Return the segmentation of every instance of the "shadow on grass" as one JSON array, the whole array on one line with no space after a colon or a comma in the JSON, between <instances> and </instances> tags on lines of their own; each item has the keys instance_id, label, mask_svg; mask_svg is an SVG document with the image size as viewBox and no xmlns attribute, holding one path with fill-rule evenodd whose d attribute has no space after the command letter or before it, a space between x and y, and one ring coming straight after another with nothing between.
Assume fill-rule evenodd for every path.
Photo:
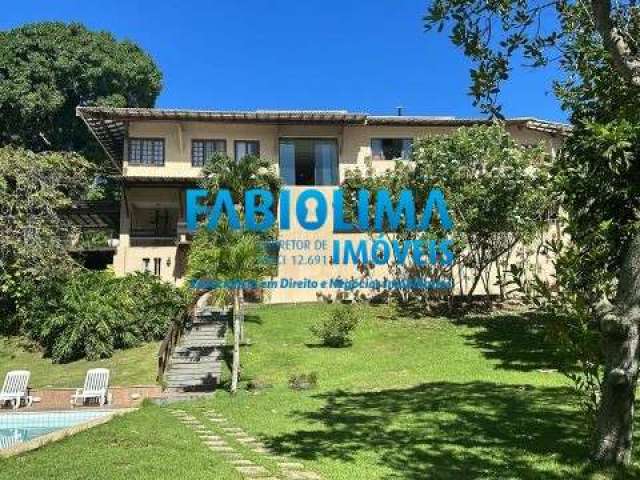
<instances>
[{"instance_id":1,"label":"shadow on grass","mask_svg":"<svg viewBox=\"0 0 640 480\"><path fill-rule=\"evenodd\" d=\"M475 296L472 302L462 297L456 296L451 299L451 303L444 299L434 299L426 304L423 300L417 299L413 299L403 302L398 302L394 305L397 311L402 317L417 319L422 318L426 315L436 317L444 317L454 319L467 315L474 314L488 314L500 307L500 303L492 302L490 298L482 296Z\"/></svg>"},{"instance_id":2,"label":"shadow on grass","mask_svg":"<svg viewBox=\"0 0 640 480\"><path fill-rule=\"evenodd\" d=\"M455 320L456 324L477 328L473 333L467 335L467 342L472 346L481 350L484 356L489 359L498 361L498 368L521 371L529 371L541 369L559 369L564 365L560 356L555 353L545 336L544 316L533 313L523 313L521 314L506 314L490 316L478 315L468 315Z\"/></svg>"},{"instance_id":3,"label":"shadow on grass","mask_svg":"<svg viewBox=\"0 0 640 480\"><path fill-rule=\"evenodd\" d=\"M245 314L245 315L244 319L245 323L257 324L258 325L263 325L264 322L260 316L255 314Z\"/></svg>"},{"instance_id":4,"label":"shadow on grass","mask_svg":"<svg viewBox=\"0 0 640 480\"><path fill-rule=\"evenodd\" d=\"M462 384L438 382L405 389L395 389L372 392L355 392L336 391L315 396L325 402L324 407L317 411L295 412L293 416L308 423L307 429L267 438L267 443L278 452L306 459L329 458L352 463L361 452L377 455L379 465L389 468L393 473L386 479L449 479L504 478L538 479L587 478L581 467L588 454L588 443L583 422L574 404L575 398L569 388L535 388L476 382Z\"/></svg>"}]
</instances>

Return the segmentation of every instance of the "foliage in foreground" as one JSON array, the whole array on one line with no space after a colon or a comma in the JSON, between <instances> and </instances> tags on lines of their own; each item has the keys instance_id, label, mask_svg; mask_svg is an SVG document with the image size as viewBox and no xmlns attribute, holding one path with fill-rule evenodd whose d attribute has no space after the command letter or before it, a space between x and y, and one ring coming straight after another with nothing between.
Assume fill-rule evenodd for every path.
<instances>
[{"instance_id":1,"label":"foliage in foreground","mask_svg":"<svg viewBox=\"0 0 640 480\"><path fill-rule=\"evenodd\" d=\"M31 320L24 327L25 333L41 345L54 362L67 362L83 358L90 360L110 357L116 349L135 347L152 340L159 340L164 336L170 323L181 309L185 308L187 301L185 293L166 283L162 282L149 274L138 273L116 278L111 272L99 272L83 271L70 276L68 280L60 286L56 296L32 303Z\"/></svg>"},{"instance_id":2,"label":"foliage in foreground","mask_svg":"<svg viewBox=\"0 0 640 480\"><path fill-rule=\"evenodd\" d=\"M599 337L603 364L593 457L598 463L621 465L631 464L636 388L638 384L640 332L640 279L638 275L640 260L639 196L640 163L638 130L640 91L640 64L638 7L635 1L585 0L539 2L524 0L479 3L474 0L432 0L424 20L428 28L446 29L452 41L473 61L471 94L484 111L500 114L497 96L514 60L524 57L534 66L542 66L557 59L562 70L555 83L556 91L576 128L570 133L565 156L561 159L557 176L562 205L568 214L568 231L572 239L563 267L572 272L559 287L567 290L576 301L566 303L567 317L575 321L583 310L590 318L587 328ZM570 331L575 322L570 320L565 330Z\"/></svg>"},{"instance_id":3,"label":"foliage in foreground","mask_svg":"<svg viewBox=\"0 0 640 480\"><path fill-rule=\"evenodd\" d=\"M614 400L606 394L626 391L632 404L637 378L636 368L632 366L625 378L629 379L628 386L616 379L615 372L621 372L638 360L633 348L638 338L636 309L638 284L637 275L629 272L637 268L636 260L625 266L628 259L638 255L638 227L637 212L640 206L639 171L640 127L634 122L620 120L605 123L589 122L578 124L566 145L566 150L555 166L555 180L568 216L566 231L571 241L561 245L550 245L553 255L557 282L554 291L538 288L540 307L551 315L553 332L559 348L567 354L569 368L578 367L578 372L570 374L578 389L583 392L589 418L599 439L608 428L610 414L618 418L630 428L632 412L623 413L620 404L614 408L601 408Z\"/></svg>"},{"instance_id":4,"label":"foliage in foreground","mask_svg":"<svg viewBox=\"0 0 640 480\"><path fill-rule=\"evenodd\" d=\"M4 333L17 333L20 328L31 316L30 306L33 301L42 301L55 295L55 287L77 268L67 251L70 235L74 232L62 211L71 205L72 200L80 197L85 190L91 170L86 160L76 154L49 152L40 154L17 148L5 147L0 149L0 318L0 331Z\"/></svg>"}]
</instances>

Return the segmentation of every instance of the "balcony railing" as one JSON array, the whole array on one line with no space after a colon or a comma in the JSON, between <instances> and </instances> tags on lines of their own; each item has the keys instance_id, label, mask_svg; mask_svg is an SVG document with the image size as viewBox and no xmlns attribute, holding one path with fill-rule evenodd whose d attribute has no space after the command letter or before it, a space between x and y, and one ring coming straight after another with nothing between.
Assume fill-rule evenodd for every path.
<instances>
[{"instance_id":1,"label":"balcony railing","mask_svg":"<svg viewBox=\"0 0 640 480\"><path fill-rule=\"evenodd\" d=\"M187 229L185 222L177 222L174 226L166 228L157 228L153 225L141 226L132 226L130 233L131 240L141 242L145 244L151 241L158 242L176 244L190 244L192 238L190 233Z\"/></svg>"},{"instance_id":2,"label":"balcony railing","mask_svg":"<svg viewBox=\"0 0 640 480\"><path fill-rule=\"evenodd\" d=\"M151 239L156 238L163 239L176 238L177 234L177 228L157 228L153 226L147 227L135 227L131 229L130 237L134 238L138 238Z\"/></svg>"}]
</instances>

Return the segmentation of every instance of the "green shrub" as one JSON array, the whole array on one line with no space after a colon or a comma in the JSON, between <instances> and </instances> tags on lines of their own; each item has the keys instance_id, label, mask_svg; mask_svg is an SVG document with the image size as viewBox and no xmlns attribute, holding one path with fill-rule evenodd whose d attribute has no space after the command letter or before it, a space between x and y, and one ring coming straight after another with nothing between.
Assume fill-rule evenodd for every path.
<instances>
[{"instance_id":1,"label":"green shrub","mask_svg":"<svg viewBox=\"0 0 640 480\"><path fill-rule=\"evenodd\" d=\"M313 372L306 374L305 373L299 374L294 374L290 376L288 383L290 388L294 390L308 390L312 389L316 387L318 382L317 373Z\"/></svg>"},{"instance_id":2,"label":"green shrub","mask_svg":"<svg viewBox=\"0 0 640 480\"><path fill-rule=\"evenodd\" d=\"M323 344L330 347L344 347L352 344L352 334L359 322L359 314L355 307L341 306L332 311L330 315L321 319L311 327L311 332L322 341Z\"/></svg>"},{"instance_id":3,"label":"green shrub","mask_svg":"<svg viewBox=\"0 0 640 480\"><path fill-rule=\"evenodd\" d=\"M246 388L248 391L252 391L254 392L263 390L268 389L273 387L273 385L264 380L260 378L254 378L247 383Z\"/></svg>"},{"instance_id":4,"label":"green shrub","mask_svg":"<svg viewBox=\"0 0 640 480\"><path fill-rule=\"evenodd\" d=\"M59 286L59 291L50 302L38 302L33 315L37 321L29 322L26 333L41 344L47 354L56 362L67 362L83 358L91 360L110 357L116 349L135 347L144 342L161 339L164 335L169 324L179 311L186 306L187 299L184 293L170 284L163 283L151 275L139 273L117 278L110 272L98 272L84 271L73 275L63 284Z\"/></svg>"}]
</instances>

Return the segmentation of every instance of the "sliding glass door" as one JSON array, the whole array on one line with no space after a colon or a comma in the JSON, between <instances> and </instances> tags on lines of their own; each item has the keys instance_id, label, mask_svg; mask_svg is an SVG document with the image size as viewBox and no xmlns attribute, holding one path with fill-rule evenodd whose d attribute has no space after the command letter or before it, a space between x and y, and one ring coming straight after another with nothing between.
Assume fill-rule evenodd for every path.
<instances>
[{"instance_id":1,"label":"sliding glass door","mask_svg":"<svg viewBox=\"0 0 640 480\"><path fill-rule=\"evenodd\" d=\"M338 185L338 163L337 142L333 139L294 138L282 138L280 142L280 169L281 177L285 185L307 185L311 186Z\"/></svg>"}]
</instances>

